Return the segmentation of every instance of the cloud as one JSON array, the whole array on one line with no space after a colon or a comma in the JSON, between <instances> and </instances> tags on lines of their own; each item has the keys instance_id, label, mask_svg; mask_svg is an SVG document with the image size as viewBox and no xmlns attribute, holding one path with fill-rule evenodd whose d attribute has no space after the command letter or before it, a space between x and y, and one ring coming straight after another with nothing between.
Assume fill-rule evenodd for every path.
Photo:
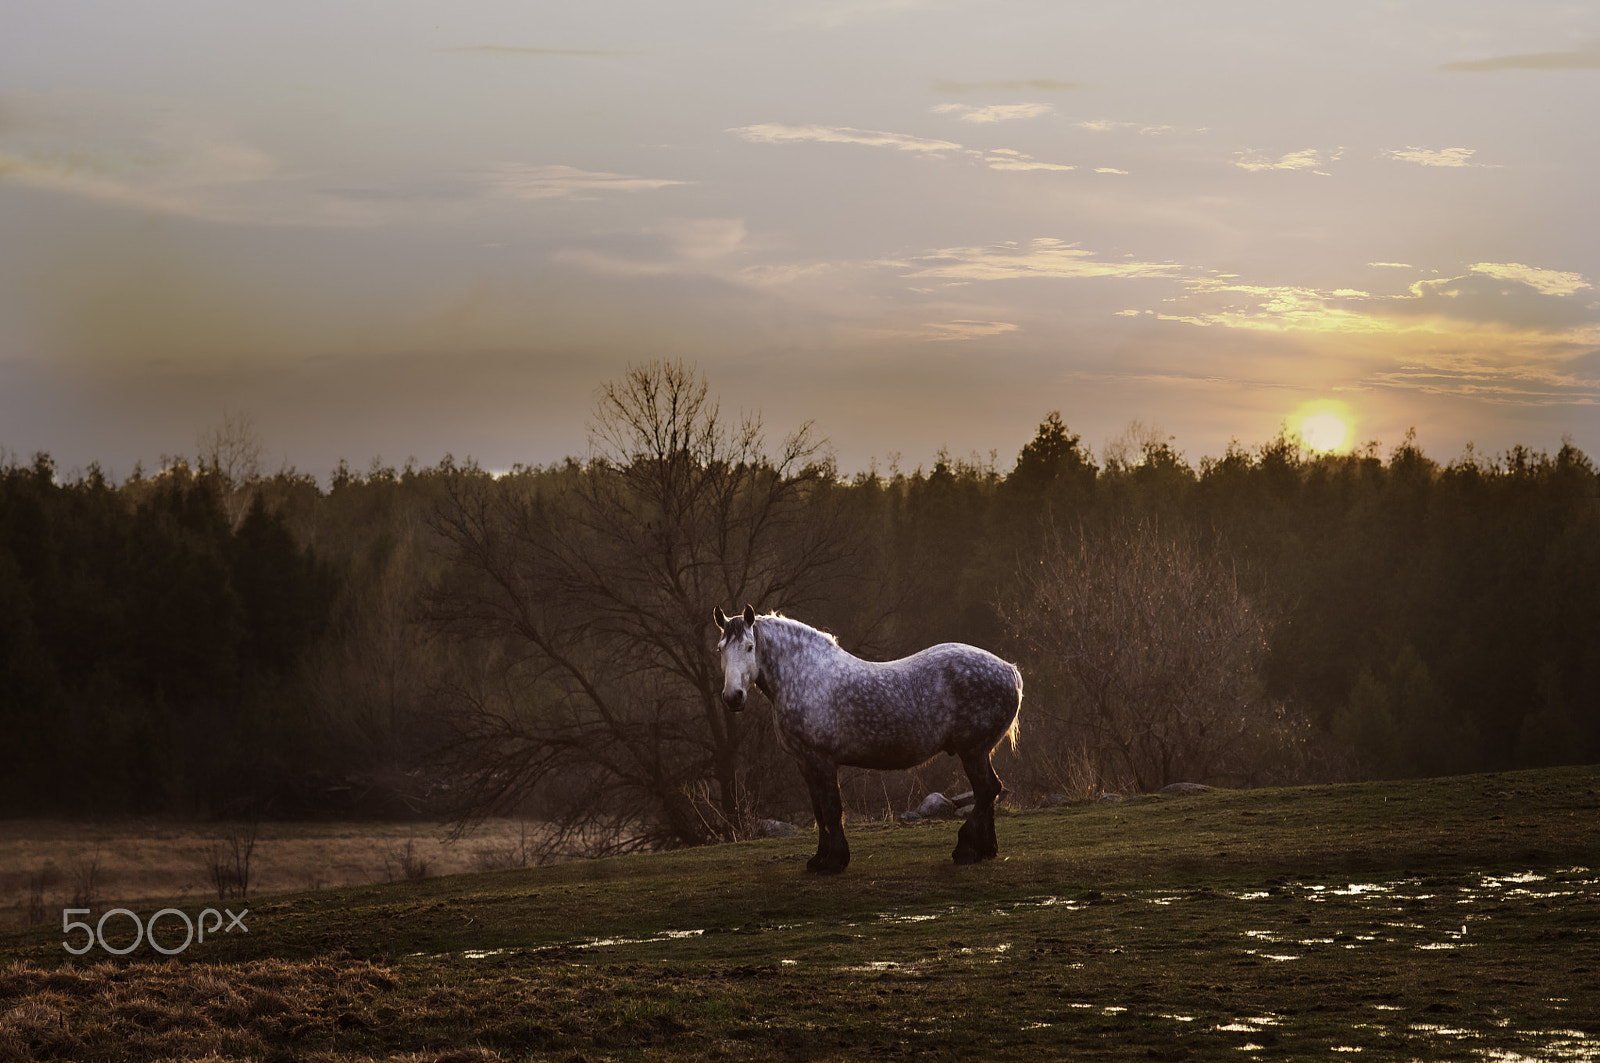
<instances>
[{"instance_id":1,"label":"cloud","mask_svg":"<svg viewBox=\"0 0 1600 1063\"><path fill-rule=\"evenodd\" d=\"M921 342L942 342L981 339L1019 331L1021 327L1011 322L987 320L958 319L942 322L926 322L917 327L872 329L865 331L875 339L897 339Z\"/></svg>"},{"instance_id":2,"label":"cloud","mask_svg":"<svg viewBox=\"0 0 1600 1063\"><path fill-rule=\"evenodd\" d=\"M669 219L645 229L647 234L665 238L671 245L676 255L685 260L700 262L720 258L742 249L748 233L744 219L716 218L695 219Z\"/></svg>"},{"instance_id":3,"label":"cloud","mask_svg":"<svg viewBox=\"0 0 1600 1063\"><path fill-rule=\"evenodd\" d=\"M681 180L651 178L602 172L592 172L565 165L534 165L506 163L492 169L484 175L483 181L493 193L510 198L531 200L556 198L578 200L593 200L601 193L647 191L689 183Z\"/></svg>"},{"instance_id":4,"label":"cloud","mask_svg":"<svg viewBox=\"0 0 1600 1063\"><path fill-rule=\"evenodd\" d=\"M1528 407L1600 405L1600 378L1585 366L1600 344L1600 322L1593 307L1572 296L1588 284L1582 277L1511 264L1479 264L1463 276L1418 281L1395 295L1361 290L1247 284L1220 275L1195 279L1154 318L1199 326L1291 335L1333 360L1354 357L1370 366L1353 387L1461 397L1481 402ZM1479 266L1490 266L1506 275L1498 278ZM1146 316L1141 311L1121 311L1132 318Z\"/></svg>"},{"instance_id":5,"label":"cloud","mask_svg":"<svg viewBox=\"0 0 1600 1063\"><path fill-rule=\"evenodd\" d=\"M981 92L1071 91L1086 87L1083 83L1045 78L1034 79L979 81L938 80L934 84L936 91L954 94L967 94Z\"/></svg>"},{"instance_id":6,"label":"cloud","mask_svg":"<svg viewBox=\"0 0 1600 1063\"><path fill-rule=\"evenodd\" d=\"M726 130L750 142L771 144L806 142L852 144L928 154L957 154L981 161L986 167L999 171L1042 171L1069 172L1079 168L1075 165L1037 161L1033 156L1013 149L1001 148L979 151L955 142L917 137L899 133L813 125L791 126L776 124L760 124Z\"/></svg>"},{"instance_id":7,"label":"cloud","mask_svg":"<svg viewBox=\"0 0 1600 1063\"><path fill-rule=\"evenodd\" d=\"M1402 328L1359 307L1362 302L1375 298L1368 293L1349 289L1329 290L1298 286L1249 285L1218 278L1202 278L1189 282L1186 296L1179 300L1186 312L1156 314L1160 319L1210 327L1221 327L1279 332L1310 331L1322 333L1391 332Z\"/></svg>"},{"instance_id":8,"label":"cloud","mask_svg":"<svg viewBox=\"0 0 1600 1063\"><path fill-rule=\"evenodd\" d=\"M959 247L931 250L904 260L882 263L908 271L901 276L914 279L935 278L968 281L1038 278L1077 279L1102 277L1131 278L1176 277L1187 271L1182 266L1134 261L1106 261L1095 259L1095 253L1053 238L1037 238L1025 244L1011 242L985 247Z\"/></svg>"},{"instance_id":9,"label":"cloud","mask_svg":"<svg viewBox=\"0 0 1600 1063\"><path fill-rule=\"evenodd\" d=\"M1528 286L1545 295L1564 296L1592 288L1592 284L1582 274L1542 269L1518 263L1485 263L1472 264L1469 268L1474 272L1498 279L1512 281Z\"/></svg>"},{"instance_id":10,"label":"cloud","mask_svg":"<svg viewBox=\"0 0 1600 1063\"><path fill-rule=\"evenodd\" d=\"M903 151L928 153L967 151L962 145L947 141L923 138L891 132L814 125L794 126L767 123L733 128L726 130L752 143L781 143L810 142L851 144L890 148Z\"/></svg>"},{"instance_id":11,"label":"cloud","mask_svg":"<svg viewBox=\"0 0 1600 1063\"><path fill-rule=\"evenodd\" d=\"M1029 119L1053 112L1051 105L1035 103L1005 104L976 107L955 103L946 103L931 107L932 113L953 114L960 120L975 123L988 123Z\"/></svg>"},{"instance_id":12,"label":"cloud","mask_svg":"<svg viewBox=\"0 0 1600 1063\"><path fill-rule=\"evenodd\" d=\"M1600 319L1592 306L1572 297L1593 286L1580 274L1538 269L1520 264L1478 263L1466 275L1420 280L1395 295L1358 290L1245 284L1229 277L1203 277L1187 282L1185 294L1170 301L1171 309L1155 316L1196 325L1271 332L1377 336L1426 335L1431 348L1450 342L1498 346L1507 352L1543 351L1547 355L1565 357L1600 342Z\"/></svg>"},{"instance_id":13,"label":"cloud","mask_svg":"<svg viewBox=\"0 0 1600 1063\"><path fill-rule=\"evenodd\" d=\"M984 155L984 163L991 169L1005 171L1072 171L1077 169L1076 165L1048 163L1035 160L1032 156L1010 149L995 149Z\"/></svg>"},{"instance_id":14,"label":"cloud","mask_svg":"<svg viewBox=\"0 0 1600 1063\"><path fill-rule=\"evenodd\" d=\"M1407 263L1387 262L1370 262L1366 264L1373 268L1396 269L1414 269L1415 267Z\"/></svg>"},{"instance_id":15,"label":"cloud","mask_svg":"<svg viewBox=\"0 0 1600 1063\"><path fill-rule=\"evenodd\" d=\"M1460 61L1443 64L1437 69L1453 72L1488 72L1514 69L1537 70L1591 70L1600 69L1600 40L1574 50L1510 55L1470 61Z\"/></svg>"},{"instance_id":16,"label":"cloud","mask_svg":"<svg viewBox=\"0 0 1600 1063\"><path fill-rule=\"evenodd\" d=\"M1103 174L1124 175L1128 175L1130 171L1108 167L1100 167L1093 169L1095 173Z\"/></svg>"},{"instance_id":17,"label":"cloud","mask_svg":"<svg viewBox=\"0 0 1600 1063\"><path fill-rule=\"evenodd\" d=\"M598 250L592 247L566 247L552 253L552 261L576 265L594 273L611 276L715 276L741 283L756 285L774 282L772 277L748 276L736 267L735 255L746 249L747 225L741 218L669 218L638 230L636 234L610 233L602 242L612 250Z\"/></svg>"},{"instance_id":18,"label":"cloud","mask_svg":"<svg viewBox=\"0 0 1600 1063\"><path fill-rule=\"evenodd\" d=\"M0 180L124 209L216 223L243 225L333 227L373 224L370 210L319 189L309 189L267 152L220 132L170 127L127 134L131 142L0 154Z\"/></svg>"},{"instance_id":19,"label":"cloud","mask_svg":"<svg viewBox=\"0 0 1600 1063\"><path fill-rule=\"evenodd\" d=\"M1471 161L1476 149L1457 148L1431 149L1413 146L1400 149L1387 150L1382 153L1384 157L1425 166L1442 167L1483 167L1490 164L1476 163Z\"/></svg>"},{"instance_id":20,"label":"cloud","mask_svg":"<svg viewBox=\"0 0 1600 1063\"><path fill-rule=\"evenodd\" d=\"M1407 361L1393 368L1372 373L1365 382L1370 387L1471 399L1497 405L1545 407L1600 405L1600 380L1572 371L1577 362L1557 366L1538 361L1501 365L1472 355L1433 356L1426 361Z\"/></svg>"},{"instance_id":21,"label":"cloud","mask_svg":"<svg viewBox=\"0 0 1600 1063\"><path fill-rule=\"evenodd\" d=\"M1248 171L1308 171L1322 175L1328 175L1322 168L1342 157L1342 147L1329 154L1317 149L1307 149L1282 155L1275 159L1264 153L1252 150L1237 153L1233 165Z\"/></svg>"},{"instance_id":22,"label":"cloud","mask_svg":"<svg viewBox=\"0 0 1600 1063\"><path fill-rule=\"evenodd\" d=\"M1090 119L1072 123L1075 128L1093 132L1109 132L1125 130L1134 130L1143 135L1161 135L1179 132L1178 128L1170 125L1146 125L1141 123L1103 119Z\"/></svg>"}]
</instances>

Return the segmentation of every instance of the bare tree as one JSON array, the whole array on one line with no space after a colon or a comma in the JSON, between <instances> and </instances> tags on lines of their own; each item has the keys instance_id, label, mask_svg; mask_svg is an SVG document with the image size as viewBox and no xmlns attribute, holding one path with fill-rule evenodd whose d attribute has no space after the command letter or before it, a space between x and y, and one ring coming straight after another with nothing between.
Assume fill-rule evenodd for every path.
<instances>
[{"instance_id":1,"label":"bare tree","mask_svg":"<svg viewBox=\"0 0 1600 1063\"><path fill-rule=\"evenodd\" d=\"M1287 727L1282 708L1261 695L1256 672L1265 651L1268 624L1253 600L1242 591L1227 560L1189 537L1161 535L1153 523L1121 523L1094 535L1084 531L1068 540L1053 531L1039 560L1022 573L1024 600L1003 612L1009 629L1033 660L1033 671L1050 675L1057 703L1053 711L1036 696L1033 713L1055 715L1061 772L1082 776L1082 758L1091 759L1106 784L1150 790L1175 781L1247 781L1270 766Z\"/></svg>"},{"instance_id":2,"label":"bare tree","mask_svg":"<svg viewBox=\"0 0 1600 1063\"><path fill-rule=\"evenodd\" d=\"M215 478L231 526L237 529L254 499L256 486L262 475L261 460L263 445L253 420L248 413L224 411L222 423L198 432L199 473Z\"/></svg>"},{"instance_id":3,"label":"bare tree","mask_svg":"<svg viewBox=\"0 0 1600 1063\"><path fill-rule=\"evenodd\" d=\"M445 764L461 792L466 817L510 811L531 794L561 795L567 811L552 837L587 838L589 846L699 842L747 816L746 723L723 708L710 617L715 605L800 606L843 572L854 548L832 499L835 476L808 424L785 439L775 455L768 455L759 417L725 420L703 377L681 363L652 362L601 388L592 421L588 463L498 480L468 469L454 479L435 516L435 528L453 551L454 569L432 599L432 625L467 649L451 690ZM696 803L709 797L715 815Z\"/></svg>"}]
</instances>

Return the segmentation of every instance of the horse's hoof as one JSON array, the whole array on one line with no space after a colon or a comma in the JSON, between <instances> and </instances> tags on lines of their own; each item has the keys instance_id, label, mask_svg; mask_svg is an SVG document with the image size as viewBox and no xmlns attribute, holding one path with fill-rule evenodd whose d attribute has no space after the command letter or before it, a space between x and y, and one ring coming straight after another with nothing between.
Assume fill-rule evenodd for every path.
<instances>
[{"instance_id":1,"label":"horse's hoof","mask_svg":"<svg viewBox=\"0 0 1600 1063\"><path fill-rule=\"evenodd\" d=\"M823 861L813 858L807 865L807 871L812 874L823 875L834 875L842 873L847 865L831 861Z\"/></svg>"},{"instance_id":2,"label":"horse's hoof","mask_svg":"<svg viewBox=\"0 0 1600 1063\"><path fill-rule=\"evenodd\" d=\"M983 858L977 849L962 845L956 848L952 854L953 861L958 865L973 865Z\"/></svg>"}]
</instances>

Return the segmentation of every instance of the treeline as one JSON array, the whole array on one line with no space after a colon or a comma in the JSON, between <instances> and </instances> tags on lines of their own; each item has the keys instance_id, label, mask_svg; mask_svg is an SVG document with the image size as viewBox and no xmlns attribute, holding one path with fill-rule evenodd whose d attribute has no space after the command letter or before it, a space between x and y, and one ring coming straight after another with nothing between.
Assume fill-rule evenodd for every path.
<instances>
[{"instance_id":1,"label":"treeline","mask_svg":"<svg viewBox=\"0 0 1600 1063\"><path fill-rule=\"evenodd\" d=\"M650 364L603 388L594 416L592 457L492 476L472 464L336 471L326 489L297 473L241 475L213 456L112 485L95 470L65 482L45 456L0 471L0 814L154 812L201 815L528 813L554 824L550 845L595 853L740 835L761 818L807 807L797 774L777 747L762 703L738 717L722 709L711 608L777 609L831 631L861 656L887 658L953 639L990 647L1020 662L1027 682L1020 751L996 762L1018 801L1191 780L1232 785L1453 773L1600 759L1600 475L1576 447L1435 461L1408 439L1386 454L1312 455L1288 437L1191 464L1158 433L1136 434L1096 456L1052 413L1011 463L938 457L930 470L840 473L807 430L769 447L757 420L724 420L704 380L680 365ZM946 771L937 763L916 777L853 776L845 782L858 806L893 806Z\"/></svg>"}]
</instances>

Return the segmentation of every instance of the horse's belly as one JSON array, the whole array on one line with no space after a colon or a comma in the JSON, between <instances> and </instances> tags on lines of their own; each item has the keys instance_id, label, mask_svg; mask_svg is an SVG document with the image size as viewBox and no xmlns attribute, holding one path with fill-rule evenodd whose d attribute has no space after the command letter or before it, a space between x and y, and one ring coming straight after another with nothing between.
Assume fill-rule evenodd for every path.
<instances>
[{"instance_id":1,"label":"horse's belly","mask_svg":"<svg viewBox=\"0 0 1600 1063\"><path fill-rule=\"evenodd\" d=\"M834 718L800 717L779 721L778 734L780 745L791 755L801 758L820 756L836 764L880 770L897 770L915 767L931 759L942 751L935 735L925 732L913 733L903 726L876 726L856 714Z\"/></svg>"}]
</instances>

